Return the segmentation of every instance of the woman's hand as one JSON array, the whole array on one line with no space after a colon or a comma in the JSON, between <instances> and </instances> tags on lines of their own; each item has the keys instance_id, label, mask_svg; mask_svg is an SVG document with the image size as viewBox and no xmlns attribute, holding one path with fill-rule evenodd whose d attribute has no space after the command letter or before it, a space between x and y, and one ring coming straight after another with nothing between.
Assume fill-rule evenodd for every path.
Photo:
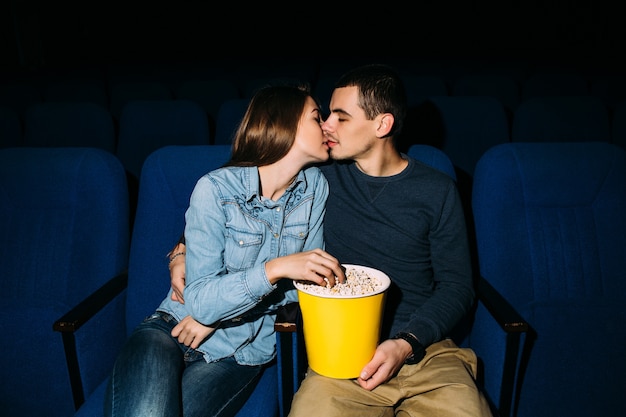
<instances>
[{"instance_id":1,"label":"woman's hand","mask_svg":"<svg viewBox=\"0 0 626 417\"><path fill-rule=\"evenodd\" d=\"M194 319L190 316L186 316L171 330L171 336L177 338L179 342L194 349L196 349L209 335L215 331L216 327L205 326Z\"/></svg>"},{"instance_id":2,"label":"woman's hand","mask_svg":"<svg viewBox=\"0 0 626 417\"><path fill-rule=\"evenodd\" d=\"M321 249L314 249L309 251L296 253L289 255L273 259L267 262L265 266L268 279L273 285L282 278L286 278L298 281L309 281L325 286L328 284L333 287L336 282L345 282L345 271L337 259L328 253Z\"/></svg>"},{"instance_id":3,"label":"woman's hand","mask_svg":"<svg viewBox=\"0 0 626 417\"><path fill-rule=\"evenodd\" d=\"M314 249L309 251L297 253L273 259L267 262L265 266L268 279L273 285L282 278L286 278L298 281L309 281L324 286L328 285L333 286L338 282L345 283L345 271L337 259L322 249ZM185 261L184 256L179 256L170 263L170 278L173 291L171 296L172 300L185 304L183 295L185 284ZM181 243L176 246L172 252L176 253L185 251L185 245Z\"/></svg>"}]
</instances>

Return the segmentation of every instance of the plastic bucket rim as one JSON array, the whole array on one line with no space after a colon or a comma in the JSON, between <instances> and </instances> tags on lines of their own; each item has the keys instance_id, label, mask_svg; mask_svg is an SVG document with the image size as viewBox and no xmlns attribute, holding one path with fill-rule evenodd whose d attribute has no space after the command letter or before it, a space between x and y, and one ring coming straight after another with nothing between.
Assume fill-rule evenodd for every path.
<instances>
[{"instance_id":1,"label":"plastic bucket rim","mask_svg":"<svg viewBox=\"0 0 626 417\"><path fill-rule=\"evenodd\" d=\"M293 284L298 291L311 296L320 298L344 300L349 299L359 299L378 295L387 291L391 283L390 277L382 271L375 268L361 265L351 264L341 264L346 269L361 269L367 272L372 272L378 279L382 279L383 283L382 287L376 291L360 295L335 295L319 294L301 287L303 286L297 281L293 281Z\"/></svg>"}]
</instances>

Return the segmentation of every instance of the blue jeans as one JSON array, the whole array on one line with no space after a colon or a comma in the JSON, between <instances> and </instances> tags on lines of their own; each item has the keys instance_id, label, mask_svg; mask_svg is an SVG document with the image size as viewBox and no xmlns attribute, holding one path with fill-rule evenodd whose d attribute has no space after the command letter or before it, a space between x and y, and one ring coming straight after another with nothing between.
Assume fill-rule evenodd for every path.
<instances>
[{"instance_id":1,"label":"blue jeans","mask_svg":"<svg viewBox=\"0 0 626 417\"><path fill-rule=\"evenodd\" d=\"M251 394L261 374L262 366L246 366L237 364L233 357L212 363L206 363L202 354L178 342L170 333L177 321L167 313L156 312L141 323L133 332L116 360L105 398L105 416L120 417L137 417L160 416L167 417L234 416Z\"/></svg>"}]
</instances>

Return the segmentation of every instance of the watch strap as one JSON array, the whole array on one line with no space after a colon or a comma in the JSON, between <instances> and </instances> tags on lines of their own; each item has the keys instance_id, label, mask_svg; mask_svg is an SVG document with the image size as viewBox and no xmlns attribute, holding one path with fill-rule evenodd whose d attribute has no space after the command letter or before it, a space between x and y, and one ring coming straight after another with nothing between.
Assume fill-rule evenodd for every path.
<instances>
[{"instance_id":1,"label":"watch strap","mask_svg":"<svg viewBox=\"0 0 626 417\"><path fill-rule=\"evenodd\" d=\"M413 354L405 360L405 364L415 364L419 362L424 358L425 354L425 348L413 334L405 332L400 332L395 335L392 339L402 339L408 342L411 346Z\"/></svg>"}]
</instances>

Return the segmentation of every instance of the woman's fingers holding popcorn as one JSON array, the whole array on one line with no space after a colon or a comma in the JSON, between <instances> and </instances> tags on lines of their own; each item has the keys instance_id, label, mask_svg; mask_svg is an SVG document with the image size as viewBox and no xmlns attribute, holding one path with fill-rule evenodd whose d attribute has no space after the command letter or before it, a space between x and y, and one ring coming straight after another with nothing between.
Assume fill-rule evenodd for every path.
<instances>
[{"instance_id":1,"label":"woman's fingers holding popcorn","mask_svg":"<svg viewBox=\"0 0 626 417\"><path fill-rule=\"evenodd\" d=\"M339 297L348 296L358 296L376 293L384 289L384 283L379 279L374 276L369 275L366 271L355 267L351 267L346 270L346 280L341 283L338 282L333 286L328 285L322 286L305 282L298 282L296 286L299 289L304 290L310 294L314 294L326 296L335 296Z\"/></svg>"},{"instance_id":2,"label":"woman's fingers holding popcorn","mask_svg":"<svg viewBox=\"0 0 626 417\"><path fill-rule=\"evenodd\" d=\"M345 281L345 274L343 268L337 259L321 249L313 249L315 250L297 253L270 260L265 265L267 276L271 283L276 283L279 279L286 278L298 281L308 281L313 282L319 285L329 285L334 286L336 282L341 282Z\"/></svg>"},{"instance_id":3,"label":"woman's fingers holding popcorn","mask_svg":"<svg viewBox=\"0 0 626 417\"><path fill-rule=\"evenodd\" d=\"M307 265L310 271L318 275L320 279L314 276L310 280L320 285L334 287L336 283L345 281L345 271L343 267L335 257L320 249L311 250L311 256Z\"/></svg>"}]
</instances>

